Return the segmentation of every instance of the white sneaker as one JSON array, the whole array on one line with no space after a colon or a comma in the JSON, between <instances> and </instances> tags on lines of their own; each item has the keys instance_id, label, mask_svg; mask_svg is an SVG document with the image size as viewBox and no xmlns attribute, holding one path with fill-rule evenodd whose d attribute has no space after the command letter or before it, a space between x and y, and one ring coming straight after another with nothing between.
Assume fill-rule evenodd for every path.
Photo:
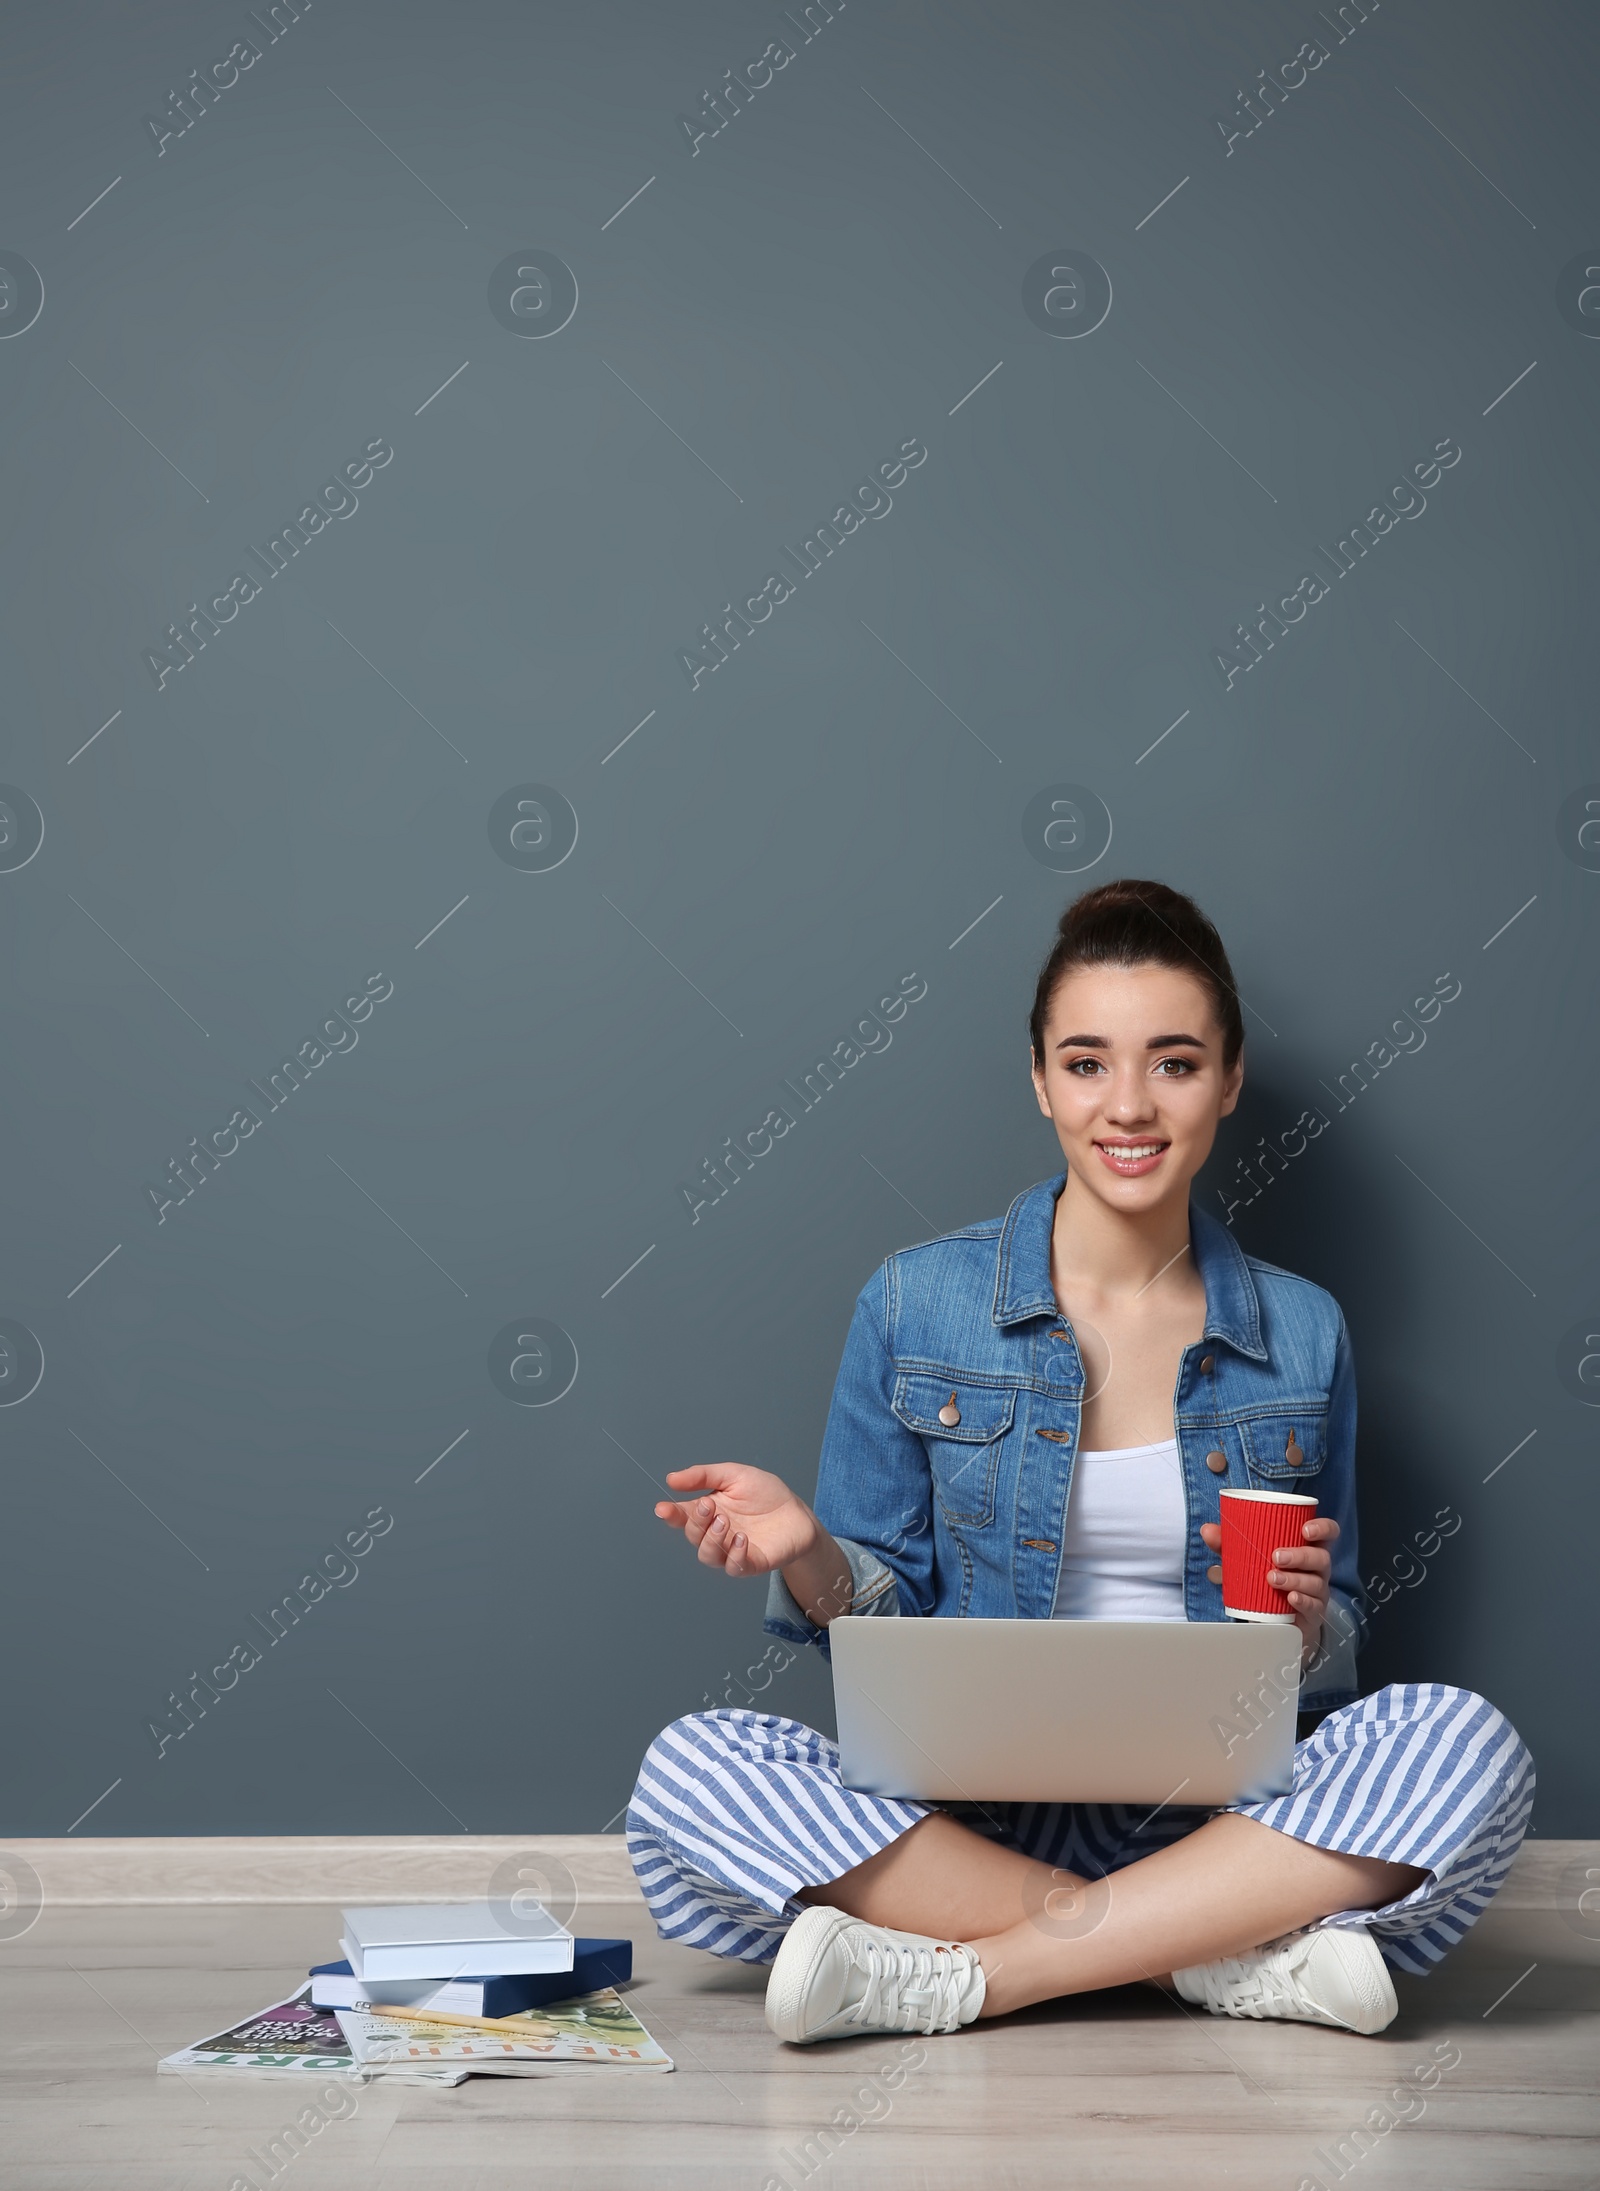
<instances>
[{"instance_id":1,"label":"white sneaker","mask_svg":"<svg viewBox=\"0 0 1600 2191\"><path fill-rule=\"evenodd\" d=\"M877 2031L918 2031L928 2035L949 2032L976 2019L985 1998L985 1975L974 1951L968 1946L868 1924L835 1909L817 1905L806 1909L787 1934L771 1971L765 2005L767 2023L778 2038L798 2044Z\"/></svg>"},{"instance_id":2,"label":"white sneaker","mask_svg":"<svg viewBox=\"0 0 1600 2191\"><path fill-rule=\"evenodd\" d=\"M1281 2018L1334 2026L1369 2035L1382 2031L1398 2014L1394 1985L1376 1942L1368 1929L1323 1927L1299 1932L1232 1957L1172 1973L1180 1997L1213 2013L1240 2018Z\"/></svg>"}]
</instances>

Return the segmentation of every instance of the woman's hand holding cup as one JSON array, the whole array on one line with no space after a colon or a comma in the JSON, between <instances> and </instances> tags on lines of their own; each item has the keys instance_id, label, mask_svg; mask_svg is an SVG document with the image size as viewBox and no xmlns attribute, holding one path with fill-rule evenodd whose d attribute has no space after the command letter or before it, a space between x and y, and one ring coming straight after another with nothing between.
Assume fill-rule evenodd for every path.
<instances>
[{"instance_id":1,"label":"woman's hand holding cup","mask_svg":"<svg viewBox=\"0 0 1600 2191\"><path fill-rule=\"evenodd\" d=\"M1282 1536L1298 1534L1302 1542L1281 1544L1273 1548L1265 1578L1270 1591L1280 1594L1281 1602L1302 1636L1302 1664L1314 1654L1320 1642L1328 1604L1332 1546L1341 1534L1338 1523L1330 1517L1314 1515L1295 1531L1293 1522L1303 1510L1284 1502ZM1201 1524L1201 1535L1208 1548L1221 1554L1224 1544L1224 1530L1219 1524ZM1225 1492L1223 1512L1228 1511Z\"/></svg>"}]
</instances>

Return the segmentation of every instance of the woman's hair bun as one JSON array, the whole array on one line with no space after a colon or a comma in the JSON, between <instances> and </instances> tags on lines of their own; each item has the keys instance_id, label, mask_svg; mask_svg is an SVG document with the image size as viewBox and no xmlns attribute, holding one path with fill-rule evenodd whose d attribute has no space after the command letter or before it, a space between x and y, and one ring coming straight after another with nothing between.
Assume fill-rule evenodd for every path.
<instances>
[{"instance_id":1,"label":"woman's hair bun","mask_svg":"<svg viewBox=\"0 0 1600 2191\"><path fill-rule=\"evenodd\" d=\"M1190 897L1159 881L1124 878L1104 882L1071 901L1059 918L1056 941L1040 971L1029 1025L1034 1059L1043 1062L1045 1025L1056 988L1068 971L1079 966L1160 964L1194 974L1208 992L1223 1036L1223 1063L1230 1068L1243 1050L1244 1031L1238 993L1229 959L1216 927Z\"/></svg>"}]
</instances>

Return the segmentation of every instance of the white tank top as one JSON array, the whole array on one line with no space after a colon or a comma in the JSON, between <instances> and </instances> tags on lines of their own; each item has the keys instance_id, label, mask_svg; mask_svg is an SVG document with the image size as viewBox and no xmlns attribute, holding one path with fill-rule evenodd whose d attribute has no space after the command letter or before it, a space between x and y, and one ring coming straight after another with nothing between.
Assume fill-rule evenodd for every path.
<instances>
[{"instance_id":1,"label":"white tank top","mask_svg":"<svg viewBox=\"0 0 1600 2191\"><path fill-rule=\"evenodd\" d=\"M1113 1620L1185 1620L1183 1585L1188 1519L1177 1440L1098 1451L1080 1451L1074 1468L1054 1611L1055 1618Z\"/></svg>"}]
</instances>

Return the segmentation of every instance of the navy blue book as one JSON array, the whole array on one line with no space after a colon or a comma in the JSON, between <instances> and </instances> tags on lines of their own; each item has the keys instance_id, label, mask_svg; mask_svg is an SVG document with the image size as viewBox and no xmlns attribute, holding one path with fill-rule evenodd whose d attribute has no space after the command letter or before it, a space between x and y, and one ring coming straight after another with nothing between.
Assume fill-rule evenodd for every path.
<instances>
[{"instance_id":1,"label":"navy blue book","mask_svg":"<svg viewBox=\"0 0 1600 2191\"><path fill-rule=\"evenodd\" d=\"M573 1968L565 1971L451 1979L357 1980L347 1959L312 1968L312 2005L322 2009L349 2008L365 2004L442 2011L467 2016L504 2017L629 1981L632 1971L632 1942L626 1939L578 1937L575 1942Z\"/></svg>"}]
</instances>

